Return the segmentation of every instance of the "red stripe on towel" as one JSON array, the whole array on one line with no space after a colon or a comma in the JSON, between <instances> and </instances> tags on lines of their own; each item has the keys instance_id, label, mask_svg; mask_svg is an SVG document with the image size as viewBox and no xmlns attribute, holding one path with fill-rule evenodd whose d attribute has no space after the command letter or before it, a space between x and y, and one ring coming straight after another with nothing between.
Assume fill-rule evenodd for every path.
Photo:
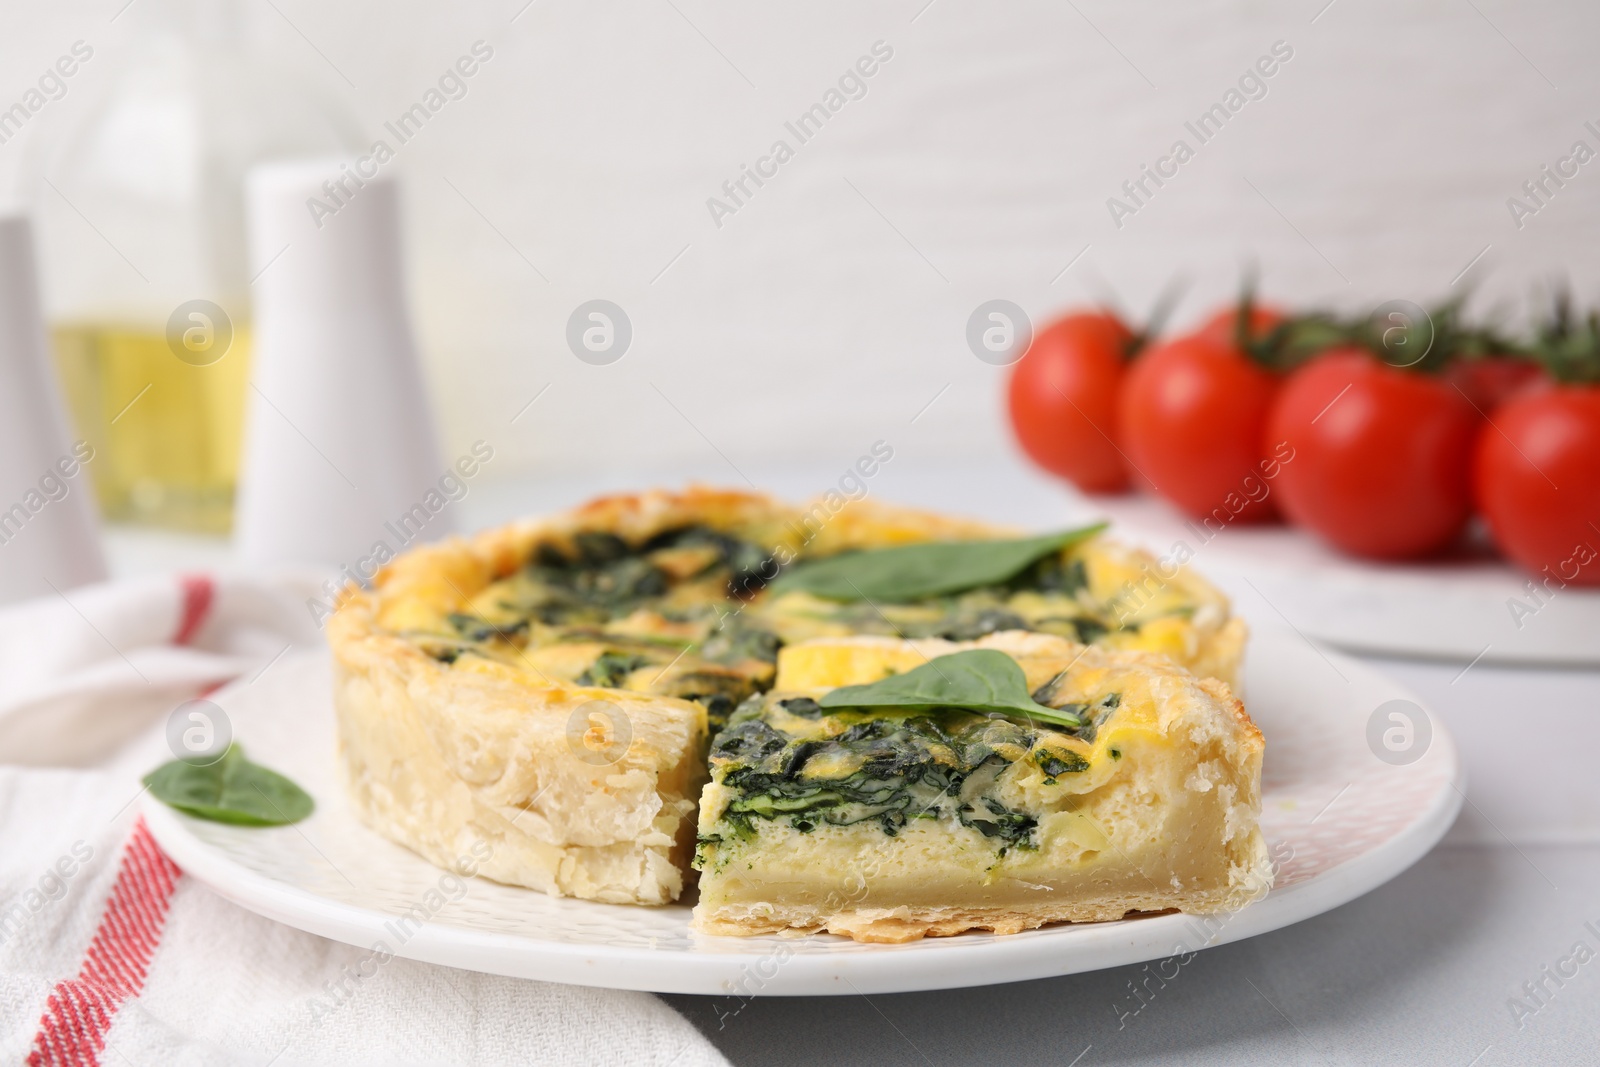
<instances>
[{"instance_id":1,"label":"red stripe on towel","mask_svg":"<svg viewBox=\"0 0 1600 1067\"><path fill-rule=\"evenodd\" d=\"M31 1067L98 1067L112 1021L123 1002L137 995L144 985L149 963L159 942L180 870L161 850L140 817L124 849L121 864L98 927L76 978L59 982L52 991L26 1063Z\"/></svg>"},{"instance_id":2,"label":"red stripe on towel","mask_svg":"<svg viewBox=\"0 0 1600 1067\"><path fill-rule=\"evenodd\" d=\"M182 596L181 614L178 627L172 639L173 644L183 646L190 642L206 619L214 598L215 584L209 575L189 574L180 576Z\"/></svg>"}]
</instances>

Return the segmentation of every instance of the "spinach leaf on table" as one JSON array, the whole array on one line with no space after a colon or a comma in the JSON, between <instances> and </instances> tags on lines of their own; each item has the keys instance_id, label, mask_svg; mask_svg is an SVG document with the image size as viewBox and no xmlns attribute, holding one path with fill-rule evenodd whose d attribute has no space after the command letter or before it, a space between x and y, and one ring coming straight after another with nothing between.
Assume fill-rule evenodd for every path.
<instances>
[{"instance_id":1,"label":"spinach leaf on table","mask_svg":"<svg viewBox=\"0 0 1600 1067\"><path fill-rule=\"evenodd\" d=\"M240 746L230 745L220 758L206 765L196 760L174 760L157 768L142 780L154 796L170 806L189 815L218 822L247 826L274 826L295 823L310 815L315 805L312 797L286 777L246 759Z\"/></svg>"}]
</instances>

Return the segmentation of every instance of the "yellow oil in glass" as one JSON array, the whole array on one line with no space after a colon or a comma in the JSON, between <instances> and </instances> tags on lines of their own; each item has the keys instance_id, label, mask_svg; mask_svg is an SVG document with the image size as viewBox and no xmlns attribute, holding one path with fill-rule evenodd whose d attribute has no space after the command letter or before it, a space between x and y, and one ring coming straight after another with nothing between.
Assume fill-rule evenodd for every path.
<instances>
[{"instance_id":1,"label":"yellow oil in glass","mask_svg":"<svg viewBox=\"0 0 1600 1067\"><path fill-rule=\"evenodd\" d=\"M93 446L96 458L89 465L102 513L108 521L144 524L204 533L227 533L231 528L249 373L250 335L248 325L235 323L228 351L217 361L199 367L177 358L160 328L89 324L60 324L52 331L57 365L78 434Z\"/></svg>"}]
</instances>

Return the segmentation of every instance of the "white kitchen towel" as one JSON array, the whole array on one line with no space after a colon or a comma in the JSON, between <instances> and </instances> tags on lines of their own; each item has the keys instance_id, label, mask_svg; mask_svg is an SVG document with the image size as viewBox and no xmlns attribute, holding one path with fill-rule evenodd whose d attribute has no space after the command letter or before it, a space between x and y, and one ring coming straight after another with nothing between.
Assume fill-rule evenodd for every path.
<instances>
[{"instance_id":1,"label":"white kitchen towel","mask_svg":"<svg viewBox=\"0 0 1600 1067\"><path fill-rule=\"evenodd\" d=\"M257 675L291 647L319 639L305 599L320 592L307 576L265 579L188 576L102 585L0 611L0 1060L34 1065L155 1064L656 1064L685 1067L726 1062L688 1022L652 995L513 980L393 958L374 974L356 975L365 951L271 922L220 899L164 857L137 815L138 770L116 757L126 740L161 729L174 706L234 677Z\"/></svg>"}]
</instances>

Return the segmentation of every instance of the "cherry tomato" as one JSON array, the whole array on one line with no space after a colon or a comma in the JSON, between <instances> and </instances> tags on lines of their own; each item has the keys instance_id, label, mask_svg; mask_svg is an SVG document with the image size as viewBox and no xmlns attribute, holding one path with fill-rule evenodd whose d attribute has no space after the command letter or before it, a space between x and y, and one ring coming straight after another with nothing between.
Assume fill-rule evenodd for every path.
<instances>
[{"instance_id":1,"label":"cherry tomato","mask_svg":"<svg viewBox=\"0 0 1600 1067\"><path fill-rule=\"evenodd\" d=\"M1600 585L1600 386L1549 385L1526 392L1502 406L1478 437L1473 475L1476 501L1502 551L1527 570L1554 576L1560 584Z\"/></svg>"},{"instance_id":2,"label":"cherry tomato","mask_svg":"<svg viewBox=\"0 0 1600 1067\"><path fill-rule=\"evenodd\" d=\"M1038 333L1011 373L1008 396L1011 425L1022 448L1034 462L1088 492L1120 492L1128 486L1128 473L1118 446L1116 399L1134 334L1119 320L1109 313L1079 313L1061 318Z\"/></svg>"},{"instance_id":3,"label":"cherry tomato","mask_svg":"<svg viewBox=\"0 0 1600 1067\"><path fill-rule=\"evenodd\" d=\"M1196 332L1220 344L1231 345L1237 343L1240 306L1234 305L1219 309L1201 325ZM1253 304L1250 309L1249 322L1250 337L1254 339L1262 337L1286 320L1287 316L1275 308Z\"/></svg>"},{"instance_id":4,"label":"cherry tomato","mask_svg":"<svg viewBox=\"0 0 1600 1067\"><path fill-rule=\"evenodd\" d=\"M1458 387L1472 405L1485 415L1492 413L1508 400L1545 378L1543 372L1537 364L1529 360L1506 356L1491 356L1480 358L1454 360L1445 371L1446 380Z\"/></svg>"},{"instance_id":5,"label":"cherry tomato","mask_svg":"<svg viewBox=\"0 0 1600 1067\"><path fill-rule=\"evenodd\" d=\"M1263 474L1265 470L1262 443L1267 417L1278 383L1276 376L1252 361L1232 343L1195 334L1150 348L1132 365L1124 383L1118 407L1123 446L1130 462L1153 490L1186 513L1197 518L1214 517L1222 523L1268 521L1276 514Z\"/></svg>"},{"instance_id":6,"label":"cherry tomato","mask_svg":"<svg viewBox=\"0 0 1600 1067\"><path fill-rule=\"evenodd\" d=\"M1469 516L1471 450L1480 418L1452 385L1433 376L1388 366L1364 350L1344 348L1325 353L1294 372L1283 385L1268 424L1268 440L1286 442L1292 453L1277 479L1279 505L1288 518L1351 554L1384 559L1411 558L1441 549L1459 535Z\"/></svg>"}]
</instances>

